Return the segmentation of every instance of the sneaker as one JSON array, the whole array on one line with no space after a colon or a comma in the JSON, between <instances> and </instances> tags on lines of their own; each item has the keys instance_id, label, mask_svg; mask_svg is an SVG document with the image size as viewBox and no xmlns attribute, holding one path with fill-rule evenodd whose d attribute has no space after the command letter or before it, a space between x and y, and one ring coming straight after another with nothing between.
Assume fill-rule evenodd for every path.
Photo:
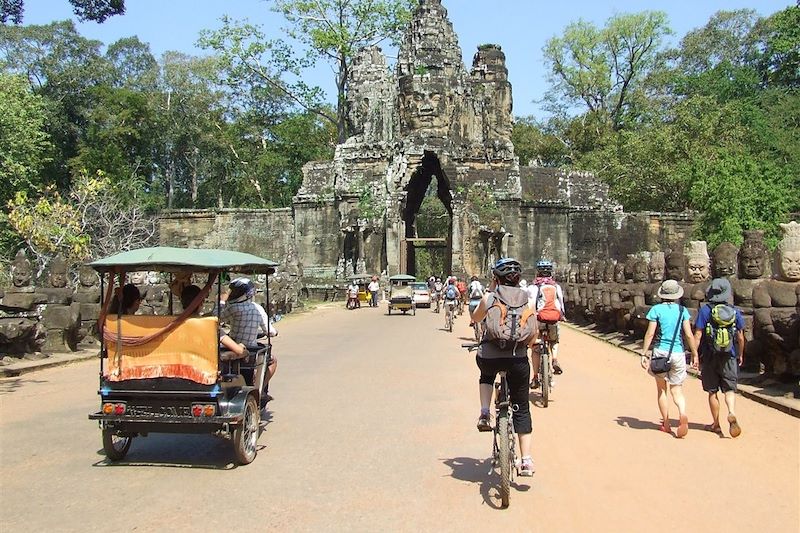
<instances>
[{"instance_id":1,"label":"sneaker","mask_svg":"<svg viewBox=\"0 0 800 533\"><path fill-rule=\"evenodd\" d=\"M530 384L530 388L536 390L534 389L538 389L541 385L539 380L538 377L534 377Z\"/></svg>"},{"instance_id":2,"label":"sneaker","mask_svg":"<svg viewBox=\"0 0 800 533\"><path fill-rule=\"evenodd\" d=\"M523 459L519 471L519 475L522 477L530 477L533 475L534 471L533 463L531 459Z\"/></svg>"},{"instance_id":3,"label":"sneaker","mask_svg":"<svg viewBox=\"0 0 800 533\"><path fill-rule=\"evenodd\" d=\"M485 432L492 431L492 427L491 427L489 414L481 414L478 420L477 425L477 429L481 432Z\"/></svg>"},{"instance_id":4,"label":"sneaker","mask_svg":"<svg viewBox=\"0 0 800 533\"><path fill-rule=\"evenodd\" d=\"M553 368L554 374L559 375L560 375L564 372L558 363L559 362L553 362Z\"/></svg>"}]
</instances>

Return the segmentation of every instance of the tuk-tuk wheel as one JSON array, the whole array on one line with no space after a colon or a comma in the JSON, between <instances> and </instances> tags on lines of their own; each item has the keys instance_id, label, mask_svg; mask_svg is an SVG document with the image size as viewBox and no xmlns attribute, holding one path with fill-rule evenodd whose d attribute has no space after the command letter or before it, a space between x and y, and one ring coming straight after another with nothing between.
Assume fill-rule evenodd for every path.
<instances>
[{"instance_id":1,"label":"tuk-tuk wheel","mask_svg":"<svg viewBox=\"0 0 800 533\"><path fill-rule=\"evenodd\" d=\"M253 396L248 396L244 409L242 423L233 431L233 443L236 459L239 464L244 465L251 463L255 459L257 451L256 448L259 429L260 417L258 407Z\"/></svg>"},{"instance_id":2,"label":"tuk-tuk wheel","mask_svg":"<svg viewBox=\"0 0 800 533\"><path fill-rule=\"evenodd\" d=\"M102 430L102 435L103 447L106 457L111 461L118 461L124 458L129 451L132 441L132 437L118 435L115 430L106 428Z\"/></svg>"}]
</instances>

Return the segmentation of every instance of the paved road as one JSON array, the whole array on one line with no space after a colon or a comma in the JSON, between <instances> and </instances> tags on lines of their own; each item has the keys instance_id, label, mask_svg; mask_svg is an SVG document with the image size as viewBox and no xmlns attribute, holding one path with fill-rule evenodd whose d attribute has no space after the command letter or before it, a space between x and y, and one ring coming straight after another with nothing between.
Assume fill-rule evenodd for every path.
<instances>
[{"instance_id":1,"label":"paved road","mask_svg":"<svg viewBox=\"0 0 800 533\"><path fill-rule=\"evenodd\" d=\"M744 434L735 440L699 430L708 420L704 396L696 379L687 383L691 430L686 440L675 439L658 431L654 386L631 354L576 331L564 331L564 375L557 381L554 402L546 409L533 406L535 477L518 479L509 509L499 510L495 476L488 474L489 436L473 429L478 407L475 360L458 346L469 334L466 317L459 318L454 334L439 329L443 317L421 309L416 316L386 316L385 308L345 311L335 307L280 322L276 350L281 361L257 460L247 467L233 468L228 443L209 436L153 436L135 441L125 463L107 465L100 449L100 431L85 416L97 407L97 365L91 361L0 380L0 531L231 531L238 527L266 531L451 531L521 530L526 531L644 531L703 530L797 532L800 526L800 424L797 419L742 398L738 404Z\"/></svg>"}]
</instances>

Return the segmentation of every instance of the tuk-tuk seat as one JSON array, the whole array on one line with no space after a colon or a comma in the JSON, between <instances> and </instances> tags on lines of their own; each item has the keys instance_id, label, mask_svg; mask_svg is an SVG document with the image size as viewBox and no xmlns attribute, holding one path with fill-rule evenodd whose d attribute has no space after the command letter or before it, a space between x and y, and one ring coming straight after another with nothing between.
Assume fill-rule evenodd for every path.
<instances>
[{"instance_id":1,"label":"tuk-tuk seat","mask_svg":"<svg viewBox=\"0 0 800 533\"><path fill-rule=\"evenodd\" d=\"M217 317L190 317L172 330L139 346L119 345L113 340L107 341L108 364L104 369L105 378L111 381L168 377L187 379L198 383L210 385L216 382L218 367L219 326ZM177 318L176 316L143 315L122 315L117 324L117 315L108 315L105 322L106 332L115 336L119 330L124 338L145 337L160 331Z\"/></svg>"}]
</instances>

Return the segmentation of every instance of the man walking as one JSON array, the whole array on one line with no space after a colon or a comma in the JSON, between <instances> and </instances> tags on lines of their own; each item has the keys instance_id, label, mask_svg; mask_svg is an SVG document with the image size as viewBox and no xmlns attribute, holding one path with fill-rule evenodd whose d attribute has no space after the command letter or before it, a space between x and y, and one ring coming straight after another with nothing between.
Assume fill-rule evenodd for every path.
<instances>
[{"instance_id":1,"label":"man walking","mask_svg":"<svg viewBox=\"0 0 800 533\"><path fill-rule=\"evenodd\" d=\"M371 294L370 307L378 307L378 293L380 289L380 285L379 284L376 276L373 276L369 284L368 285L368 289Z\"/></svg>"},{"instance_id":2,"label":"man walking","mask_svg":"<svg viewBox=\"0 0 800 533\"><path fill-rule=\"evenodd\" d=\"M740 310L732 306L732 292L730 282L724 278L714 278L706 292L707 303L700 308L696 321L695 339L700 351L702 389L707 392L712 419L712 425L706 426L708 430L721 434L721 429L719 421L720 407L718 392L722 391L728 413L727 419L731 437L737 438L742 432L735 413L735 397L738 379L738 367L743 366L745 345L744 328L744 320Z\"/></svg>"}]
</instances>

